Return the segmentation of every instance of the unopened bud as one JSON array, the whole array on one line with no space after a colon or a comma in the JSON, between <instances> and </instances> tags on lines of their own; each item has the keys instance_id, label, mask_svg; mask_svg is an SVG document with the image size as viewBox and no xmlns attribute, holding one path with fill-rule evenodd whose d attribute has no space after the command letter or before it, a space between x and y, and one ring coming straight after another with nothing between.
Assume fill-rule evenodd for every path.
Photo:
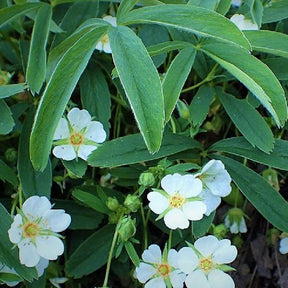
<instances>
[{"instance_id":1,"label":"unopened bud","mask_svg":"<svg viewBox=\"0 0 288 288\"><path fill-rule=\"evenodd\" d=\"M120 220L120 226L118 232L120 238L122 242L126 242L127 241L134 236L136 232L136 228L135 223L136 225L136 219L132 219L130 218L132 217L128 216L123 218Z\"/></svg>"},{"instance_id":2,"label":"unopened bud","mask_svg":"<svg viewBox=\"0 0 288 288\"><path fill-rule=\"evenodd\" d=\"M4 157L5 155L5 159L9 162L15 162L17 159L17 152L15 148L8 148L5 152Z\"/></svg>"},{"instance_id":3,"label":"unopened bud","mask_svg":"<svg viewBox=\"0 0 288 288\"><path fill-rule=\"evenodd\" d=\"M150 187L154 185L155 181L154 175L150 172L143 172L140 176L138 181L139 185L143 185L145 187Z\"/></svg>"},{"instance_id":4,"label":"unopened bud","mask_svg":"<svg viewBox=\"0 0 288 288\"><path fill-rule=\"evenodd\" d=\"M130 210L131 212L135 212L140 208L141 202L138 196L129 194L126 198L124 202L124 206Z\"/></svg>"},{"instance_id":5,"label":"unopened bud","mask_svg":"<svg viewBox=\"0 0 288 288\"><path fill-rule=\"evenodd\" d=\"M108 197L106 202L106 206L112 211L116 211L118 209L119 205L119 204L118 200L114 197Z\"/></svg>"}]
</instances>

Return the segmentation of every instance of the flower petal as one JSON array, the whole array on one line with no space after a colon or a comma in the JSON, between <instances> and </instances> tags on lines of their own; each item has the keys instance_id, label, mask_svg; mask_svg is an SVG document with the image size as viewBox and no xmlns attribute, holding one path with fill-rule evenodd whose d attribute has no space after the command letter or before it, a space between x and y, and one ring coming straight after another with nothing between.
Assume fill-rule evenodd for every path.
<instances>
[{"instance_id":1,"label":"flower petal","mask_svg":"<svg viewBox=\"0 0 288 288\"><path fill-rule=\"evenodd\" d=\"M217 249L219 245L219 241L215 236L211 235L207 236L205 236L200 238L195 241L194 246L204 257L207 257L213 254L213 252Z\"/></svg>"},{"instance_id":2,"label":"flower petal","mask_svg":"<svg viewBox=\"0 0 288 288\"><path fill-rule=\"evenodd\" d=\"M179 270L178 269L173 271L170 274L170 280L173 288L183 288L183 285L186 278L186 275Z\"/></svg>"},{"instance_id":3,"label":"flower petal","mask_svg":"<svg viewBox=\"0 0 288 288\"><path fill-rule=\"evenodd\" d=\"M25 238L27 239L23 239L20 243L18 243L19 252L19 256L20 262L28 267L33 267L37 265L40 259L40 257L35 246L30 240L31 239Z\"/></svg>"},{"instance_id":4,"label":"flower petal","mask_svg":"<svg viewBox=\"0 0 288 288\"><path fill-rule=\"evenodd\" d=\"M63 210L58 209L48 210L45 214L43 218L45 219L47 229L48 229L55 232L61 232L65 230L70 225L71 221L71 216L68 214Z\"/></svg>"},{"instance_id":5,"label":"flower petal","mask_svg":"<svg viewBox=\"0 0 288 288\"><path fill-rule=\"evenodd\" d=\"M189 201L184 204L182 208L184 214L189 220L193 220L193 221L202 219L204 214L205 213L207 209L205 204L201 201Z\"/></svg>"},{"instance_id":6,"label":"flower petal","mask_svg":"<svg viewBox=\"0 0 288 288\"><path fill-rule=\"evenodd\" d=\"M106 137L106 133L103 127L102 123L101 123L97 121L91 121L87 126L87 127L84 134L84 138L95 142L97 143L101 143L105 141Z\"/></svg>"},{"instance_id":7,"label":"flower petal","mask_svg":"<svg viewBox=\"0 0 288 288\"><path fill-rule=\"evenodd\" d=\"M174 208L176 209L172 209L169 211L167 213L164 217L164 221L167 227L171 229L175 229L179 228L181 229L185 229L189 227L189 222L187 218L185 216L182 210L178 209Z\"/></svg>"},{"instance_id":8,"label":"flower petal","mask_svg":"<svg viewBox=\"0 0 288 288\"><path fill-rule=\"evenodd\" d=\"M208 281L212 288L234 288L235 286L233 279L227 274L220 270L216 269L214 270L212 270L208 275Z\"/></svg>"},{"instance_id":9,"label":"flower petal","mask_svg":"<svg viewBox=\"0 0 288 288\"><path fill-rule=\"evenodd\" d=\"M66 119L65 118L61 118L59 122L55 132L54 135L53 140L66 139L70 137L70 133L68 123Z\"/></svg>"},{"instance_id":10,"label":"flower petal","mask_svg":"<svg viewBox=\"0 0 288 288\"><path fill-rule=\"evenodd\" d=\"M194 175L185 175L181 176L181 183L179 183L179 188L178 190L180 195L186 198L189 198L194 197L200 194L202 190L202 183L200 179L194 177Z\"/></svg>"},{"instance_id":11,"label":"flower petal","mask_svg":"<svg viewBox=\"0 0 288 288\"><path fill-rule=\"evenodd\" d=\"M52 206L50 202L47 197L41 196L43 197L35 196L31 196L23 203L23 207L22 210L24 213L29 219L30 220L34 221L43 216L46 212L50 210Z\"/></svg>"},{"instance_id":12,"label":"flower petal","mask_svg":"<svg viewBox=\"0 0 288 288\"><path fill-rule=\"evenodd\" d=\"M47 268L49 264L49 260L41 257L38 263L35 268L36 268L36 269L38 273L38 277L41 277L43 274L46 268Z\"/></svg>"},{"instance_id":13,"label":"flower petal","mask_svg":"<svg viewBox=\"0 0 288 288\"><path fill-rule=\"evenodd\" d=\"M112 52L111 47L109 42L104 44L103 45L103 51L108 54L111 54Z\"/></svg>"},{"instance_id":14,"label":"flower petal","mask_svg":"<svg viewBox=\"0 0 288 288\"><path fill-rule=\"evenodd\" d=\"M196 254L192 248L190 247L182 247L178 252L178 266L180 270L187 274L188 274L194 271L197 266L198 266L199 260Z\"/></svg>"},{"instance_id":15,"label":"flower petal","mask_svg":"<svg viewBox=\"0 0 288 288\"><path fill-rule=\"evenodd\" d=\"M157 273L157 269L153 266L149 264L145 263L139 263L141 264L137 267L136 268L134 275L139 281L140 283L144 283L150 279L151 277Z\"/></svg>"},{"instance_id":16,"label":"flower petal","mask_svg":"<svg viewBox=\"0 0 288 288\"><path fill-rule=\"evenodd\" d=\"M235 246L233 245L231 245L231 241L227 239L222 239L224 240L220 240L218 246L217 250L214 251L213 256L212 258L215 263L222 264L230 263L230 262L234 261L237 255L237 250Z\"/></svg>"},{"instance_id":17,"label":"flower petal","mask_svg":"<svg viewBox=\"0 0 288 288\"><path fill-rule=\"evenodd\" d=\"M154 264L160 264L162 260L162 254L161 250L159 246L155 244L153 244L149 246L148 249L144 250L144 251L142 254L142 259L146 262Z\"/></svg>"},{"instance_id":18,"label":"flower petal","mask_svg":"<svg viewBox=\"0 0 288 288\"><path fill-rule=\"evenodd\" d=\"M69 161L75 159L77 155L72 145L62 145L58 146L55 146L52 152L55 157L60 158L64 160Z\"/></svg>"},{"instance_id":19,"label":"flower petal","mask_svg":"<svg viewBox=\"0 0 288 288\"><path fill-rule=\"evenodd\" d=\"M167 198L162 195L161 193L157 192L149 192L147 195L148 200L150 201L149 206L149 207L153 212L157 214L161 214L163 212L169 207L169 203Z\"/></svg>"},{"instance_id":20,"label":"flower petal","mask_svg":"<svg viewBox=\"0 0 288 288\"><path fill-rule=\"evenodd\" d=\"M117 18L110 15L106 15L108 16L103 17L103 20L109 23L113 26L116 27L117 25L116 21L117 23Z\"/></svg>"},{"instance_id":21,"label":"flower petal","mask_svg":"<svg viewBox=\"0 0 288 288\"><path fill-rule=\"evenodd\" d=\"M77 132L81 131L84 127L86 127L91 120L91 117L88 111L84 109L82 110L81 110L78 108L74 108L68 113L67 118L68 118L73 130Z\"/></svg>"},{"instance_id":22,"label":"flower petal","mask_svg":"<svg viewBox=\"0 0 288 288\"><path fill-rule=\"evenodd\" d=\"M207 188L204 188L200 194L199 197L201 197L203 199L204 203L205 204L207 209L205 213L206 216L208 216L219 206L221 202L221 198L218 196L213 195Z\"/></svg>"},{"instance_id":23,"label":"flower petal","mask_svg":"<svg viewBox=\"0 0 288 288\"><path fill-rule=\"evenodd\" d=\"M185 281L187 288L193 288L198 287L205 288L209 288L213 287L214 288L214 286L210 286L210 285L208 282L208 280L202 270L196 270L188 275ZM222 288L227 288L224 286L222 286Z\"/></svg>"},{"instance_id":24,"label":"flower petal","mask_svg":"<svg viewBox=\"0 0 288 288\"><path fill-rule=\"evenodd\" d=\"M156 277L158 278L154 278L149 281L145 284L144 288L166 288L166 285L162 277Z\"/></svg>"},{"instance_id":25,"label":"flower petal","mask_svg":"<svg viewBox=\"0 0 288 288\"><path fill-rule=\"evenodd\" d=\"M175 268L178 268L178 262L179 258L178 253L175 249L170 249L168 252L168 261L169 265Z\"/></svg>"},{"instance_id":26,"label":"flower petal","mask_svg":"<svg viewBox=\"0 0 288 288\"><path fill-rule=\"evenodd\" d=\"M240 233L246 233L247 232L247 228L246 223L244 217L242 217L240 221L239 228Z\"/></svg>"},{"instance_id":27,"label":"flower petal","mask_svg":"<svg viewBox=\"0 0 288 288\"><path fill-rule=\"evenodd\" d=\"M78 156L82 159L86 161L88 157L93 151L97 149L97 147L92 145L85 145L85 144L80 146L78 152Z\"/></svg>"},{"instance_id":28,"label":"flower petal","mask_svg":"<svg viewBox=\"0 0 288 288\"><path fill-rule=\"evenodd\" d=\"M56 260L59 255L63 254L64 250L64 245L62 241L57 237L53 236L41 236L36 238L36 241L37 251L41 257L51 260Z\"/></svg>"},{"instance_id":29,"label":"flower petal","mask_svg":"<svg viewBox=\"0 0 288 288\"><path fill-rule=\"evenodd\" d=\"M98 43L96 45L95 49L100 50L98 51L103 51L103 43L100 41L102 40L98 41Z\"/></svg>"},{"instance_id":30,"label":"flower petal","mask_svg":"<svg viewBox=\"0 0 288 288\"><path fill-rule=\"evenodd\" d=\"M257 24L253 23L250 19L245 19L244 15L240 14L234 14L230 19L230 21L234 23L238 28L238 29L243 30L257 30L259 29Z\"/></svg>"},{"instance_id":31,"label":"flower petal","mask_svg":"<svg viewBox=\"0 0 288 288\"><path fill-rule=\"evenodd\" d=\"M179 183L181 183L182 179L180 174L176 173L175 174L171 174L167 175L166 176L162 178L161 183L161 187L170 195L174 195L179 191L180 185Z\"/></svg>"},{"instance_id":32,"label":"flower petal","mask_svg":"<svg viewBox=\"0 0 288 288\"><path fill-rule=\"evenodd\" d=\"M23 223L22 220L22 216L19 214L17 214L14 218L14 220L12 224L11 225L10 229L8 231L9 238L12 243L16 244L21 241L22 235L22 227L21 227Z\"/></svg>"},{"instance_id":33,"label":"flower petal","mask_svg":"<svg viewBox=\"0 0 288 288\"><path fill-rule=\"evenodd\" d=\"M280 248L279 246L279 251L281 254L285 254L288 253L288 237L284 237L286 238L281 239L279 244Z\"/></svg>"}]
</instances>

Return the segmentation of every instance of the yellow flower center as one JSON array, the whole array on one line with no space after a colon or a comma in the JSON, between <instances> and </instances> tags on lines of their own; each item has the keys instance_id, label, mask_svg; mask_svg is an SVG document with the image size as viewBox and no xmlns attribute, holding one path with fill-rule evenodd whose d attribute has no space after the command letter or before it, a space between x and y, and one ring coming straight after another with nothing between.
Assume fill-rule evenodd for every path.
<instances>
[{"instance_id":1,"label":"yellow flower center","mask_svg":"<svg viewBox=\"0 0 288 288\"><path fill-rule=\"evenodd\" d=\"M71 134L69 139L70 143L74 146L78 146L82 144L83 144L84 140L84 138L82 134L77 132L75 132Z\"/></svg>"},{"instance_id":2,"label":"yellow flower center","mask_svg":"<svg viewBox=\"0 0 288 288\"><path fill-rule=\"evenodd\" d=\"M213 267L213 261L209 258L205 258L201 260L200 261L199 265L200 267L205 273L210 271Z\"/></svg>"},{"instance_id":3,"label":"yellow flower center","mask_svg":"<svg viewBox=\"0 0 288 288\"><path fill-rule=\"evenodd\" d=\"M109 39L107 34L105 34L100 40L100 41L103 45L109 43Z\"/></svg>"},{"instance_id":4,"label":"yellow flower center","mask_svg":"<svg viewBox=\"0 0 288 288\"><path fill-rule=\"evenodd\" d=\"M157 271L158 269L158 273L163 277L167 277L165 276L169 275L170 271L170 266L168 264L164 263L163 263L159 265Z\"/></svg>"},{"instance_id":5,"label":"yellow flower center","mask_svg":"<svg viewBox=\"0 0 288 288\"><path fill-rule=\"evenodd\" d=\"M23 233L25 238L29 238L34 239L36 238L39 232L39 227L36 223L32 222L29 222L25 224L23 228Z\"/></svg>"},{"instance_id":6,"label":"yellow flower center","mask_svg":"<svg viewBox=\"0 0 288 288\"><path fill-rule=\"evenodd\" d=\"M174 208L181 208L185 202L185 198L179 195L179 193L176 194L170 197L169 202L170 206Z\"/></svg>"}]
</instances>

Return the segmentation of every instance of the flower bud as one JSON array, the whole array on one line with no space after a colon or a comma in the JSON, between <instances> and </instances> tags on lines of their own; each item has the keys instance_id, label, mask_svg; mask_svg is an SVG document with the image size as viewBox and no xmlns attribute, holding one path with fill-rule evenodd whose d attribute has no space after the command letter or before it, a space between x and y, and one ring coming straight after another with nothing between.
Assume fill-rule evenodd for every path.
<instances>
[{"instance_id":1,"label":"flower bud","mask_svg":"<svg viewBox=\"0 0 288 288\"><path fill-rule=\"evenodd\" d=\"M154 175L150 172L145 172L141 173L141 174L139 178L139 182L138 180L139 185L143 185L145 187L150 187L154 185L155 181Z\"/></svg>"},{"instance_id":2,"label":"flower bud","mask_svg":"<svg viewBox=\"0 0 288 288\"><path fill-rule=\"evenodd\" d=\"M141 202L138 196L129 194L126 198L124 202L124 206L127 208L132 212L136 212L139 208L141 204Z\"/></svg>"},{"instance_id":3,"label":"flower bud","mask_svg":"<svg viewBox=\"0 0 288 288\"><path fill-rule=\"evenodd\" d=\"M12 76L9 72L1 70L0 71L0 86L3 86L7 84L10 80L10 79Z\"/></svg>"},{"instance_id":4,"label":"flower bud","mask_svg":"<svg viewBox=\"0 0 288 288\"><path fill-rule=\"evenodd\" d=\"M180 100L178 100L177 105L177 107L180 117L187 120L190 118L190 113L188 105L184 102Z\"/></svg>"},{"instance_id":5,"label":"flower bud","mask_svg":"<svg viewBox=\"0 0 288 288\"><path fill-rule=\"evenodd\" d=\"M6 162L15 162L17 159L17 152L15 148L8 148L5 152L4 157L5 155L5 159L8 161Z\"/></svg>"},{"instance_id":6,"label":"flower bud","mask_svg":"<svg viewBox=\"0 0 288 288\"><path fill-rule=\"evenodd\" d=\"M126 242L127 241L134 236L136 232L136 228L135 223L136 225L136 219L131 219L130 215L126 217L123 217L120 221L120 226L118 232L120 239L122 242Z\"/></svg>"},{"instance_id":7,"label":"flower bud","mask_svg":"<svg viewBox=\"0 0 288 288\"><path fill-rule=\"evenodd\" d=\"M278 174L276 170L270 168L265 170L262 173L264 178L268 181L270 185L276 189L278 192L280 189L278 179Z\"/></svg>"},{"instance_id":8,"label":"flower bud","mask_svg":"<svg viewBox=\"0 0 288 288\"><path fill-rule=\"evenodd\" d=\"M236 234L240 232L241 233L246 233L247 231L247 230L246 224L244 218L244 213L241 209L237 208L231 208L228 212L226 217L225 218L224 222L226 227L229 228L231 233Z\"/></svg>"},{"instance_id":9,"label":"flower bud","mask_svg":"<svg viewBox=\"0 0 288 288\"><path fill-rule=\"evenodd\" d=\"M108 197L106 202L106 206L112 211L116 211L118 209L119 205L119 204L118 200L114 197Z\"/></svg>"},{"instance_id":10,"label":"flower bud","mask_svg":"<svg viewBox=\"0 0 288 288\"><path fill-rule=\"evenodd\" d=\"M216 236L219 240L225 238L227 234L228 230L226 226L224 224L220 224L218 225L213 227L213 235Z\"/></svg>"}]
</instances>

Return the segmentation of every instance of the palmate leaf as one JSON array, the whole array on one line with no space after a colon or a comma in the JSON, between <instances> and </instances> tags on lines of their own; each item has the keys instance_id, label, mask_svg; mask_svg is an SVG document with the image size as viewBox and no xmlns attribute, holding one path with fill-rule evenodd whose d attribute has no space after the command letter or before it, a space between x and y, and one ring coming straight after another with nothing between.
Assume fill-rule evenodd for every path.
<instances>
[{"instance_id":1,"label":"palmate leaf","mask_svg":"<svg viewBox=\"0 0 288 288\"><path fill-rule=\"evenodd\" d=\"M126 25L138 23L146 23L163 25L168 27L180 29L180 30L190 32L203 37L211 37L229 43L233 43L250 50L250 44L239 29L228 19L213 11L204 8L191 5L172 5L160 5L147 7L136 9L131 11L121 18L120 24Z\"/></svg>"},{"instance_id":2,"label":"palmate leaf","mask_svg":"<svg viewBox=\"0 0 288 288\"><path fill-rule=\"evenodd\" d=\"M66 43L71 44L66 47L62 46L60 52L62 53L50 77L44 91L36 113L35 120L32 130L30 141L30 157L33 165L36 170L42 170L46 167L55 131L71 95L95 48L96 44L100 38L106 31L109 25L103 21L95 21L95 24L91 23L88 27L83 28L82 33L78 33L79 38L70 43L68 38Z\"/></svg>"},{"instance_id":3,"label":"palmate leaf","mask_svg":"<svg viewBox=\"0 0 288 288\"><path fill-rule=\"evenodd\" d=\"M213 155L213 158L221 160L224 164L228 172L235 183L241 191L257 210L273 225L277 228L282 231L288 231L288 217L287 213L288 209L288 204L278 191L275 190L265 179L255 172L242 164L236 161L226 157L218 155Z\"/></svg>"},{"instance_id":4,"label":"palmate leaf","mask_svg":"<svg viewBox=\"0 0 288 288\"><path fill-rule=\"evenodd\" d=\"M283 126L287 118L287 104L283 89L275 76L267 66L244 49L238 46L210 39L205 39L201 45L201 50L206 54L217 62L247 87L256 97L269 112L278 126Z\"/></svg>"},{"instance_id":5,"label":"palmate leaf","mask_svg":"<svg viewBox=\"0 0 288 288\"><path fill-rule=\"evenodd\" d=\"M161 144L164 125L164 101L160 79L157 71L144 45L138 36L132 30L127 27L120 26L118 27L111 27L108 32L109 39L114 63L116 67L119 77L126 94L143 138L149 151L153 153L159 150Z\"/></svg>"}]
</instances>

